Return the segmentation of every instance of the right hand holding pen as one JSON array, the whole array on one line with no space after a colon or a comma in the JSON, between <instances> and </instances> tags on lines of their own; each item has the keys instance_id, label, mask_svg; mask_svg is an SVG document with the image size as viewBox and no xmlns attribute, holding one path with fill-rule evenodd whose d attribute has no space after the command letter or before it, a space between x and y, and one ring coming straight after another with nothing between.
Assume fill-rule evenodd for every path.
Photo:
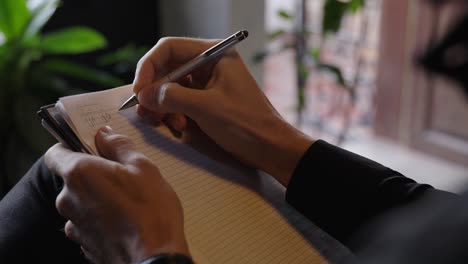
<instances>
[{"instance_id":1,"label":"right hand holding pen","mask_svg":"<svg viewBox=\"0 0 468 264\"><path fill-rule=\"evenodd\" d=\"M140 60L134 83L134 91L137 95L140 104L139 113L144 115L149 111L158 118L164 118L165 113L182 113L196 122L203 132L213 139L217 144L240 160L254 167L269 173L279 180L283 185L287 185L290 177L297 163L313 141L288 124L277 112L260 89L239 55L235 49L230 49L218 60L194 72L188 77L178 83L168 83L161 85L150 85L178 66L193 58L218 42L217 40L204 40L185 38L163 38ZM174 127L183 131L184 119L174 120Z\"/></svg>"}]
</instances>

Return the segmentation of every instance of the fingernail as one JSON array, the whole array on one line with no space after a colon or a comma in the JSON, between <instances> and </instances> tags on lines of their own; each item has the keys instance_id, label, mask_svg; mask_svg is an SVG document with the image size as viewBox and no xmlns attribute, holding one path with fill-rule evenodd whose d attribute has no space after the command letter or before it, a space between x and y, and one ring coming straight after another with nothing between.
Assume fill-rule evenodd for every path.
<instances>
[{"instance_id":1,"label":"fingernail","mask_svg":"<svg viewBox=\"0 0 468 264\"><path fill-rule=\"evenodd\" d=\"M101 128L100 131L101 133L106 134L112 134L113 132L112 128L109 126L105 126Z\"/></svg>"}]
</instances>

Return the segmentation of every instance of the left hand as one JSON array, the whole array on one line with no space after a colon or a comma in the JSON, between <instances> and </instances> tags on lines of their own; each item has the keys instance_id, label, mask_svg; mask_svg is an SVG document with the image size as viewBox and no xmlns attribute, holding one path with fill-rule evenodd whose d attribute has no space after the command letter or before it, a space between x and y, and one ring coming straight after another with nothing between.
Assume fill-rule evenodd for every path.
<instances>
[{"instance_id":1,"label":"left hand","mask_svg":"<svg viewBox=\"0 0 468 264\"><path fill-rule=\"evenodd\" d=\"M179 200L176 194L170 186L162 177L157 167L145 156L136 150L133 144L127 137L113 133L111 128L105 126L96 134L96 143L100 153L103 158L81 153L73 152L62 145L58 144L49 149L45 155L46 164L53 173L63 178L64 182L64 187L58 196L56 202L56 206L60 214L69 220L65 226L65 233L69 238L78 242L89 259L96 263L134 263L160 253L181 253L189 256L188 247L185 239L183 223L183 211Z\"/></svg>"}]
</instances>

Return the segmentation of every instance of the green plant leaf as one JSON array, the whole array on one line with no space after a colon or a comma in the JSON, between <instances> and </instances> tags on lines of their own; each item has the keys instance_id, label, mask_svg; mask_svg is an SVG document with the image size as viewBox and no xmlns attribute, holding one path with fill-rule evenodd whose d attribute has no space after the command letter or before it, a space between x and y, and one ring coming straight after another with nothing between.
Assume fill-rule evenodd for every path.
<instances>
[{"instance_id":1,"label":"green plant leaf","mask_svg":"<svg viewBox=\"0 0 468 264\"><path fill-rule=\"evenodd\" d=\"M283 45L278 49L278 52L280 52L284 51L288 49L295 49L295 44L291 43L287 43Z\"/></svg>"},{"instance_id":2,"label":"green plant leaf","mask_svg":"<svg viewBox=\"0 0 468 264\"><path fill-rule=\"evenodd\" d=\"M285 30L281 29L277 29L279 30L276 30L270 33L268 37L270 40L274 40L285 34Z\"/></svg>"},{"instance_id":3,"label":"green plant leaf","mask_svg":"<svg viewBox=\"0 0 468 264\"><path fill-rule=\"evenodd\" d=\"M14 57L14 60L16 60L16 64L18 68L19 71L23 72L27 72L30 67L32 62L35 61L39 60L42 56L42 52L36 49L24 49L21 53Z\"/></svg>"},{"instance_id":4,"label":"green plant leaf","mask_svg":"<svg viewBox=\"0 0 468 264\"><path fill-rule=\"evenodd\" d=\"M28 24L26 30L26 36L30 37L36 35L43 27L47 23L51 17L55 12L61 0L47 0L42 3L31 10L31 19Z\"/></svg>"},{"instance_id":5,"label":"green plant leaf","mask_svg":"<svg viewBox=\"0 0 468 264\"><path fill-rule=\"evenodd\" d=\"M143 57L145 53L149 50L149 47L141 46L138 47L132 43L113 51L105 54L99 57L97 60L98 65L103 66L107 66L115 64L124 63L132 64L136 65L141 57Z\"/></svg>"},{"instance_id":6,"label":"green plant leaf","mask_svg":"<svg viewBox=\"0 0 468 264\"><path fill-rule=\"evenodd\" d=\"M89 81L106 87L113 87L123 85L123 81L116 77L110 74L100 70L91 68L87 66L69 61L60 59L49 59L40 66L56 74L72 77L77 79Z\"/></svg>"},{"instance_id":7,"label":"green plant leaf","mask_svg":"<svg viewBox=\"0 0 468 264\"><path fill-rule=\"evenodd\" d=\"M270 51L265 49L265 50L260 51L255 53L252 59L253 63L256 64L260 63L265 60L265 59L270 53Z\"/></svg>"},{"instance_id":8,"label":"green plant leaf","mask_svg":"<svg viewBox=\"0 0 468 264\"><path fill-rule=\"evenodd\" d=\"M84 27L74 27L47 34L43 37L40 44L41 49L51 54L75 54L94 51L98 49L103 48L107 46L107 42L104 36L100 33L90 28Z\"/></svg>"},{"instance_id":9,"label":"green plant leaf","mask_svg":"<svg viewBox=\"0 0 468 264\"><path fill-rule=\"evenodd\" d=\"M256 53L254 55L252 59L253 63L256 64L261 62L265 60L265 58L273 54L279 53L284 51L288 49L294 49L294 44L289 43L285 43L279 47L272 49L274 48L267 48Z\"/></svg>"},{"instance_id":10,"label":"green plant leaf","mask_svg":"<svg viewBox=\"0 0 468 264\"><path fill-rule=\"evenodd\" d=\"M364 7L365 1L363 0L351 0L353 1L349 2L349 7L354 13L358 11Z\"/></svg>"},{"instance_id":11,"label":"green plant leaf","mask_svg":"<svg viewBox=\"0 0 468 264\"><path fill-rule=\"evenodd\" d=\"M309 55L316 61L319 61L320 60L321 52L320 48L311 48L309 51Z\"/></svg>"},{"instance_id":12,"label":"green plant leaf","mask_svg":"<svg viewBox=\"0 0 468 264\"><path fill-rule=\"evenodd\" d=\"M23 31L26 24L30 18L30 13L28 9L26 4L26 0L0 0L0 30L4 35L7 40L9 40L18 37Z\"/></svg>"},{"instance_id":13,"label":"green plant leaf","mask_svg":"<svg viewBox=\"0 0 468 264\"><path fill-rule=\"evenodd\" d=\"M302 112L305 108L306 104L306 100L305 89L303 88L299 88L297 92L297 110L298 112Z\"/></svg>"},{"instance_id":14,"label":"green plant leaf","mask_svg":"<svg viewBox=\"0 0 468 264\"><path fill-rule=\"evenodd\" d=\"M322 30L323 34L332 33L336 33L340 28L342 20L344 16L347 12L351 12L355 13L364 7L365 3L365 0L351 0L347 2L343 2L338 0L326 0L324 7L323 13L324 13L322 26Z\"/></svg>"},{"instance_id":15,"label":"green plant leaf","mask_svg":"<svg viewBox=\"0 0 468 264\"><path fill-rule=\"evenodd\" d=\"M326 0L324 7L324 12L322 26L322 33L324 34L331 33L335 33L340 29L341 23L343 17L346 12L349 3L344 3L337 0Z\"/></svg>"},{"instance_id":16,"label":"green plant leaf","mask_svg":"<svg viewBox=\"0 0 468 264\"><path fill-rule=\"evenodd\" d=\"M293 15L292 15L287 11L282 9L278 11L278 15L282 18L288 20L292 20L294 19Z\"/></svg>"},{"instance_id":17,"label":"green plant leaf","mask_svg":"<svg viewBox=\"0 0 468 264\"><path fill-rule=\"evenodd\" d=\"M301 62L297 65L298 67L297 69L298 77L305 82L307 79L309 75L309 69L306 64Z\"/></svg>"},{"instance_id":18,"label":"green plant leaf","mask_svg":"<svg viewBox=\"0 0 468 264\"><path fill-rule=\"evenodd\" d=\"M0 60L1 62L4 58L4 56L8 49L7 50L7 46L4 42L3 44L0 44Z\"/></svg>"},{"instance_id":19,"label":"green plant leaf","mask_svg":"<svg viewBox=\"0 0 468 264\"><path fill-rule=\"evenodd\" d=\"M342 87L347 88L347 86L341 70L340 68L335 65L327 64L323 63L319 63L318 66L319 69L324 70L332 74L334 77L337 83L341 85Z\"/></svg>"}]
</instances>

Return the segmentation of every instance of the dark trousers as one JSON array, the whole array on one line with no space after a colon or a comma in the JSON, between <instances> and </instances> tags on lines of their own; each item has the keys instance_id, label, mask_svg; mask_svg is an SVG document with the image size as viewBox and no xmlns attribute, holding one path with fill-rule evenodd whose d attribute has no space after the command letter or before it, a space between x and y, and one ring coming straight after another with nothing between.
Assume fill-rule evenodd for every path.
<instances>
[{"instance_id":1,"label":"dark trousers","mask_svg":"<svg viewBox=\"0 0 468 264\"><path fill-rule=\"evenodd\" d=\"M63 228L66 220L59 215L55 207L55 200L63 185L60 178L53 175L47 168L41 157L12 190L0 201L0 263L88 263L81 252L79 245L68 239L63 232Z\"/></svg>"}]
</instances>

